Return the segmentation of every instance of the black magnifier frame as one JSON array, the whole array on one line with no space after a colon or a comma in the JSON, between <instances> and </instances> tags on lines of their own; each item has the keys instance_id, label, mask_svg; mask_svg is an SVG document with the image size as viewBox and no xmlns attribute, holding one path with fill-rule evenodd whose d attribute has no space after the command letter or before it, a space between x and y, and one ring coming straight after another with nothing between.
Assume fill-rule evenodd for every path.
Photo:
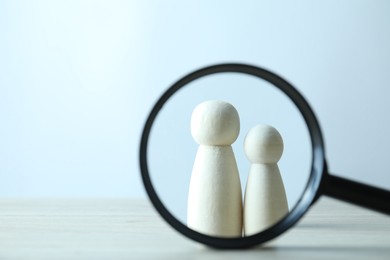
<instances>
[{"instance_id":1,"label":"black magnifier frame","mask_svg":"<svg viewBox=\"0 0 390 260\"><path fill-rule=\"evenodd\" d=\"M175 229L187 237L209 246L219 248L245 248L261 244L278 236L298 222L298 221L318 198L322 194L372 209L383 213L390 214L390 192L385 190L359 183L332 175L328 173L326 164L324 142L318 121L313 111L303 96L288 82L274 73L262 68L246 64L232 63L226 63L209 66L199 69L183 77L166 90L153 107L146 121L141 138L139 160L142 178L147 193L152 203L161 216ZM191 82L205 76L220 73L233 73L231 72L250 75L267 81L287 95L299 110L305 121L310 135L312 152L311 172L305 190L296 204L286 216L273 226L257 234L248 237L230 238L223 238L210 236L200 233L189 228L170 213L159 198L154 188L149 175L147 156L149 135L156 117L167 101L178 91Z\"/></svg>"}]
</instances>

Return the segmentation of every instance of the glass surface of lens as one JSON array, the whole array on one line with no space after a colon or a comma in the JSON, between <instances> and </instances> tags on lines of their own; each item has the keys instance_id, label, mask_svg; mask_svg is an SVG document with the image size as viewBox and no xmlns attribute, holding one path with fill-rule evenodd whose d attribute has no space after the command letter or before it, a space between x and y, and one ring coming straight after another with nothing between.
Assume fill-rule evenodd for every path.
<instances>
[{"instance_id":1,"label":"glass surface of lens","mask_svg":"<svg viewBox=\"0 0 390 260\"><path fill-rule=\"evenodd\" d=\"M145 187L154 205L165 220L181 233L199 242L213 246L227 248L245 247L268 241L292 226L307 210L315 198L325 166L323 143L318 123L307 102L290 84L271 72L252 66L236 64L223 64L204 68L189 74L181 79L165 92L155 105L146 123L141 141L140 162L142 175Z\"/></svg>"}]
</instances>

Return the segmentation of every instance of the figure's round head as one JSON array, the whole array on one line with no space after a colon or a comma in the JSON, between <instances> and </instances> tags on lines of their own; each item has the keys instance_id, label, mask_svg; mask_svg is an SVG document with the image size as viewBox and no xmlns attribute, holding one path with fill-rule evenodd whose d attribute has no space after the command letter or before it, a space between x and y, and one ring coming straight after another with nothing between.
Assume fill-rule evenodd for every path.
<instances>
[{"instance_id":1,"label":"figure's round head","mask_svg":"<svg viewBox=\"0 0 390 260\"><path fill-rule=\"evenodd\" d=\"M213 100L200 103L193 111L191 119L191 133L194 139L198 144L205 145L231 145L238 137L240 129L240 122L237 110L230 104L224 101Z\"/></svg>"},{"instance_id":2,"label":"figure's round head","mask_svg":"<svg viewBox=\"0 0 390 260\"><path fill-rule=\"evenodd\" d=\"M268 163L277 163L280 159L282 155L284 146L282 138L280 134L274 127L267 125L258 125L249 130L245 138L244 144L244 148L247 158L253 163L265 164Z\"/></svg>"}]
</instances>

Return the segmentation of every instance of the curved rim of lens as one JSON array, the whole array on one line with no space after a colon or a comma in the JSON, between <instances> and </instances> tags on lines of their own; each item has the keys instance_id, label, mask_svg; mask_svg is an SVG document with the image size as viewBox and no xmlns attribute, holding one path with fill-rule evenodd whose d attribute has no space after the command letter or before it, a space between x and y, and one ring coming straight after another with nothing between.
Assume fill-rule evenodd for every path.
<instances>
[{"instance_id":1,"label":"curved rim of lens","mask_svg":"<svg viewBox=\"0 0 390 260\"><path fill-rule=\"evenodd\" d=\"M235 63L227 63L209 66L199 69L185 76L172 85L158 100L149 115L145 124L141 138L139 160L142 178L147 193L152 203L161 216L175 229L182 234L196 241L212 247L221 248L241 248L253 246L263 243L272 239L281 234L296 223L304 214L315 199L325 167L325 155L323 139L319 124L313 112L308 103L300 93L289 83L277 75L265 69L251 65ZM307 125L310 134L312 151L313 151L311 172L305 189L299 200L291 211L282 219L277 223L269 228L257 234L248 237L228 238L223 238L210 236L200 233L189 228L170 213L159 198L152 184L149 173L147 158L148 140L153 123L159 112L167 101L179 90L184 87L189 83L202 77L214 74L228 72L239 73L254 76L270 83L286 94L299 110L303 117Z\"/></svg>"}]
</instances>

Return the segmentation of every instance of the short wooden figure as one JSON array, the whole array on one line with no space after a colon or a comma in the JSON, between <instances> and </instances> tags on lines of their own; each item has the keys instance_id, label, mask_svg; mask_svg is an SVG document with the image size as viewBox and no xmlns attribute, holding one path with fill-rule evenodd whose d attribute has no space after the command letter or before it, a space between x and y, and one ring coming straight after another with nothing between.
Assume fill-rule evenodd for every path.
<instances>
[{"instance_id":1,"label":"short wooden figure","mask_svg":"<svg viewBox=\"0 0 390 260\"><path fill-rule=\"evenodd\" d=\"M288 213L288 205L285 190L279 169L277 163L280 159L282 155L284 146L282 138L278 131L274 127L267 125L257 125L250 130L247 135L244 142L244 149L247 157L251 163L251 165L246 187L244 201L244 235L249 236L260 232L274 224L282 218Z\"/></svg>"}]
</instances>

